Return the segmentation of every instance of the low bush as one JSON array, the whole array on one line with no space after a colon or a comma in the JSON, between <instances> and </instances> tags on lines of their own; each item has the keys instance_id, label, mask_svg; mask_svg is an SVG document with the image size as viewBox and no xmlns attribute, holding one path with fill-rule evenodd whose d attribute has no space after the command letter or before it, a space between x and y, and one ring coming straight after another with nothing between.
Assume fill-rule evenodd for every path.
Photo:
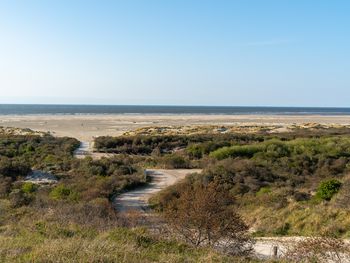
<instances>
[{"instance_id":1,"label":"low bush","mask_svg":"<svg viewBox=\"0 0 350 263\"><path fill-rule=\"evenodd\" d=\"M255 194L258 196L271 193L272 192L270 187L264 187L260 188L260 190Z\"/></svg>"},{"instance_id":2,"label":"low bush","mask_svg":"<svg viewBox=\"0 0 350 263\"><path fill-rule=\"evenodd\" d=\"M21 190L25 193L29 194L33 193L37 190L38 186L30 182L27 182L23 184L21 188Z\"/></svg>"},{"instance_id":3,"label":"low bush","mask_svg":"<svg viewBox=\"0 0 350 263\"><path fill-rule=\"evenodd\" d=\"M15 189L9 194L9 198L11 205L13 208L17 208L22 206L29 205L33 198L19 189Z\"/></svg>"},{"instance_id":4,"label":"low bush","mask_svg":"<svg viewBox=\"0 0 350 263\"><path fill-rule=\"evenodd\" d=\"M306 238L298 242L294 245L288 248L285 254L284 258L290 262L318 262L322 263L331 262L347 262L350 256L350 246L342 240L333 238L325 237L312 237L310 238Z\"/></svg>"},{"instance_id":5,"label":"low bush","mask_svg":"<svg viewBox=\"0 0 350 263\"><path fill-rule=\"evenodd\" d=\"M77 201L78 199L78 193L77 193L71 189L63 185L57 185L50 193L50 197L55 200L62 200Z\"/></svg>"},{"instance_id":6,"label":"low bush","mask_svg":"<svg viewBox=\"0 0 350 263\"><path fill-rule=\"evenodd\" d=\"M184 157L180 155L174 154L170 154L172 155L167 155L162 158L162 161L161 161L165 168L170 169L191 168L190 167L190 162Z\"/></svg>"},{"instance_id":7,"label":"low bush","mask_svg":"<svg viewBox=\"0 0 350 263\"><path fill-rule=\"evenodd\" d=\"M331 200L334 195L339 191L342 184L341 182L335 179L329 179L331 180L322 181L319 186L317 190L316 196L321 199L323 200L327 200L327 201Z\"/></svg>"},{"instance_id":8,"label":"low bush","mask_svg":"<svg viewBox=\"0 0 350 263\"><path fill-rule=\"evenodd\" d=\"M211 153L210 156L219 160L222 160L231 157L245 157L250 158L254 156L254 154L255 154L263 150L263 147L260 145L245 145L243 146L237 146L225 147L217 150Z\"/></svg>"}]
</instances>

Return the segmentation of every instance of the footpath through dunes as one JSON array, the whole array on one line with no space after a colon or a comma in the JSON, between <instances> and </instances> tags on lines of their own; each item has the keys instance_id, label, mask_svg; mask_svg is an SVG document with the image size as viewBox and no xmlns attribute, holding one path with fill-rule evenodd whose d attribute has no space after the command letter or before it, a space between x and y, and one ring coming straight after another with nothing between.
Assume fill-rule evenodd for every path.
<instances>
[{"instance_id":1,"label":"footpath through dunes","mask_svg":"<svg viewBox=\"0 0 350 263\"><path fill-rule=\"evenodd\" d=\"M202 171L199 169L174 169L170 170L160 169L155 170L146 170L147 175L151 177L151 182L146 185L124 193L119 195L115 198L113 202L115 207L119 212L126 213L136 211L144 213L148 213L149 211L148 201L152 195L153 195L167 187L174 184L188 175L194 173L199 173Z\"/></svg>"},{"instance_id":2,"label":"footpath through dunes","mask_svg":"<svg viewBox=\"0 0 350 263\"><path fill-rule=\"evenodd\" d=\"M173 185L190 174L195 173L200 173L201 169L173 169L169 170L161 169L145 170L145 172L152 178L151 182L145 185L119 195L114 198L113 203L114 206L117 211L128 216L132 216L132 212L136 211L149 219L152 214L148 204L148 201L153 195L169 186ZM284 257L286 252L300 241L305 239L305 237L266 237L264 238L255 238L256 243L253 246L253 251L255 257L262 260L281 259ZM108 157L114 154L106 154L95 152L93 150L93 144L88 142L82 142L79 148L74 152L74 156L78 158L85 158L86 156L90 156L95 159L98 159L104 156ZM342 262L350 263L350 259L345 256L347 255L340 254ZM341 262L339 261L329 260L328 262ZM349 244L349 239L344 241Z\"/></svg>"},{"instance_id":3,"label":"footpath through dunes","mask_svg":"<svg viewBox=\"0 0 350 263\"><path fill-rule=\"evenodd\" d=\"M92 143L88 142L80 142L80 147L75 150L74 155L77 158L84 158L84 157L89 155L93 152L92 147Z\"/></svg>"},{"instance_id":4,"label":"footpath through dunes","mask_svg":"<svg viewBox=\"0 0 350 263\"><path fill-rule=\"evenodd\" d=\"M79 159L83 159L88 156L94 159L99 159L103 157L111 157L115 154L107 153L102 153L94 151L94 142L85 141L81 141L80 144L80 145L74 152L74 157L78 158Z\"/></svg>"}]
</instances>

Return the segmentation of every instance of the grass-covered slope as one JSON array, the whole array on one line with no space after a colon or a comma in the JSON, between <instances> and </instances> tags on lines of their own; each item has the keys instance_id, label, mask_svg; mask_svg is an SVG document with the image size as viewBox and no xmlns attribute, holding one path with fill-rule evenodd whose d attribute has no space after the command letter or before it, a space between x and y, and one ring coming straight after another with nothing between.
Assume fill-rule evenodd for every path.
<instances>
[{"instance_id":1,"label":"grass-covered slope","mask_svg":"<svg viewBox=\"0 0 350 263\"><path fill-rule=\"evenodd\" d=\"M77 226L66 225L64 227L40 221L33 225L15 229L19 232L11 233L3 231L0 237L0 262L58 262L66 263L71 262L143 262L232 262L236 259L221 255L209 249L194 249L182 243L171 241L163 240L149 234L143 229L114 228L109 230L98 232L93 229L87 229Z\"/></svg>"}]
</instances>

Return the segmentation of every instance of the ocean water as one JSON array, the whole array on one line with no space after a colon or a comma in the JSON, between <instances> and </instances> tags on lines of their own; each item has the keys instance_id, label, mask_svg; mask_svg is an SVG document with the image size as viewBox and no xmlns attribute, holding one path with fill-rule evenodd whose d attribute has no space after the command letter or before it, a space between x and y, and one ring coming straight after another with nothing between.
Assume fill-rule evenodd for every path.
<instances>
[{"instance_id":1,"label":"ocean water","mask_svg":"<svg viewBox=\"0 0 350 263\"><path fill-rule=\"evenodd\" d=\"M0 104L0 115L21 115L64 114L68 115L91 114L205 114L248 115L263 115L267 114L278 115L350 115L350 108L328 108L306 107L251 107L207 106L147 106L137 105L139 106L127 105L51 105L7 104Z\"/></svg>"}]
</instances>

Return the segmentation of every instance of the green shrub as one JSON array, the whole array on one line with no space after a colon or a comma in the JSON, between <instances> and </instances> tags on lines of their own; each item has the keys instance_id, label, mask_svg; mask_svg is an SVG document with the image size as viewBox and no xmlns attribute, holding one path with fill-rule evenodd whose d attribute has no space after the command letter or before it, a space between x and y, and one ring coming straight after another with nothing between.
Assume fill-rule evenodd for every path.
<instances>
[{"instance_id":1,"label":"green shrub","mask_svg":"<svg viewBox=\"0 0 350 263\"><path fill-rule=\"evenodd\" d=\"M76 201L78 198L78 194L74 191L69 188L64 186L65 185L58 185L51 191L50 196L52 199L57 200L65 200Z\"/></svg>"},{"instance_id":2,"label":"green shrub","mask_svg":"<svg viewBox=\"0 0 350 263\"><path fill-rule=\"evenodd\" d=\"M21 190L25 193L29 194L35 192L37 189L38 188L37 185L34 184L30 182L27 182L22 185Z\"/></svg>"},{"instance_id":3,"label":"green shrub","mask_svg":"<svg viewBox=\"0 0 350 263\"><path fill-rule=\"evenodd\" d=\"M321 199L323 200L327 200L327 201L331 200L335 193L336 194L338 192L342 184L341 183L341 182L335 179L329 179L331 180L322 181L319 186L317 190L316 196Z\"/></svg>"},{"instance_id":4,"label":"green shrub","mask_svg":"<svg viewBox=\"0 0 350 263\"><path fill-rule=\"evenodd\" d=\"M260 190L255 194L258 196L271 193L272 191L270 187L264 187L260 188Z\"/></svg>"},{"instance_id":5,"label":"green shrub","mask_svg":"<svg viewBox=\"0 0 350 263\"><path fill-rule=\"evenodd\" d=\"M186 150L190 157L193 158L199 159L203 157L203 148L202 146L198 144L196 144L188 146Z\"/></svg>"},{"instance_id":6,"label":"green shrub","mask_svg":"<svg viewBox=\"0 0 350 263\"><path fill-rule=\"evenodd\" d=\"M261 145L244 145L242 146L238 146L224 147L217 150L211 153L210 156L215 158L219 160L222 160L231 157L245 157L250 158L254 156L254 154L263 150L263 146Z\"/></svg>"},{"instance_id":7,"label":"green shrub","mask_svg":"<svg viewBox=\"0 0 350 263\"><path fill-rule=\"evenodd\" d=\"M187 160L182 156L174 154L170 154L172 155L168 155L163 158L163 163L166 169L167 168L172 169L189 168L189 161Z\"/></svg>"}]
</instances>

